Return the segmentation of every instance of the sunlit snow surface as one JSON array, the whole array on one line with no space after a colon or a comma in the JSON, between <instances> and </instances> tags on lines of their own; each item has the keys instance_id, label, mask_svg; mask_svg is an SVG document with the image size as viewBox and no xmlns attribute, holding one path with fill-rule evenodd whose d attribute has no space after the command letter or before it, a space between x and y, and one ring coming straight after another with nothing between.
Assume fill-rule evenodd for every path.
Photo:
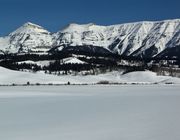
<instances>
[{"instance_id":1,"label":"sunlit snow surface","mask_svg":"<svg viewBox=\"0 0 180 140\"><path fill-rule=\"evenodd\" d=\"M157 74L153 72L149 71L141 71L133 72L122 75L122 72L116 71L108 72L103 74L95 75L89 75L85 76L79 75L74 76L72 75L63 75L59 76L55 75L44 74L44 72L39 72L35 73L16 71L11 70L1 67L0 68L0 85L5 85L20 84L27 84L25 83L29 82L32 84L40 83L43 84L50 84L48 83L57 84L65 84L69 81L72 84L90 84L97 83L101 81L108 81L112 83L114 82L123 83L143 83L150 84L154 83L163 84L167 83L180 84L180 78L173 77L167 76L157 76ZM46 64L43 61L42 63Z\"/></svg>"},{"instance_id":2,"label":"sunlit snow surface","mask_svg":"<svg viewBox=\"0 0 180 140\"><path fill-rule=\"evenodd\" d=\"M0 87L0 140L179 140L180 138L180 93L180 85L122 85L120 86L41 86L19 87Z\"/></svg>"}]
</instances>

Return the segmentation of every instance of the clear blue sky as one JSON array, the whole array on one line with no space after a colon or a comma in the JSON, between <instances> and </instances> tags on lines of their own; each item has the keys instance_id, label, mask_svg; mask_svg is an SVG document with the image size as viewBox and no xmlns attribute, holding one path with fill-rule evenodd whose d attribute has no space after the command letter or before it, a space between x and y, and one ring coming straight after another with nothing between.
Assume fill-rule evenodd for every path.
<instances>
[{"instance_id":1,"label":"clear blue sky","mask_svg":"<svg viewBox=\"0 0 180 140\"><path fill-rule=\"evenodd\" d=\"M53 32L57 31L65 26L70 23L87 23L92 22L97 24L106 25L116 24L130 22L146 20L160 20L169 19L180 18L180 0L0 0L0 36L5 35L9 33L28 21L38 24L44 27L50 31Z\"/></svg>"}]
</instances>

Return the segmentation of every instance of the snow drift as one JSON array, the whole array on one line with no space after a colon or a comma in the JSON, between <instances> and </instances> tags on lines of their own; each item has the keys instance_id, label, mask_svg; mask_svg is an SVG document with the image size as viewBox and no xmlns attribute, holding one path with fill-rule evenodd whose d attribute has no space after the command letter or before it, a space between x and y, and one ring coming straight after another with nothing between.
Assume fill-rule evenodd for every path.
<instances>
[{"instance_id":1,"label":"snow drift","mask_svg":"<svg viewBox=\"0 0 180 140\"><path fill-rule=\"evenodd\" d=\"M73 84L92 84L97 83L103 81L108 81L111 83L180 83L180 79L178 78L171 77L167 76L157 76L156 73L149 71L133 72L122 75L122 72L115 71L97 75L89 75L85 76L79 75L74 76L72 75L63 75L59 76L55 75L44 74L44 72L39 72L35 73L25 72L15 71L0 67L0 85L13 84L27 84L25 83L29 82L32 84L40 83L41 84L65 84L69 82Z\"/></svg>"}]
</instances>

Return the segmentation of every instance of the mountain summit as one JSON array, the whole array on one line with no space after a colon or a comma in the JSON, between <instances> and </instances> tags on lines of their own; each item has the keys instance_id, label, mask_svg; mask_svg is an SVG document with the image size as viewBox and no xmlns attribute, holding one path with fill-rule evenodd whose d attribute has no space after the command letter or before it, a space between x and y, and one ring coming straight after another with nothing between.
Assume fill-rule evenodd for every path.
<instances>
[{"instance_id":1,"label":"mountain summit","mask_svg":"<svg viewBox=\"0 0 180 140\"><path fill-rule=\"evenodd\" d=\"M42 27L36 24L30 23L32 22L28 22L26 23L13 32L9 34L11 35L10 36L17 34L25 34L38 33L42 33L49 34L49 32Z\"/></svg>"},{"instance_id":2,"label":"mountain summit","mask_svg":"<svg viewBox=\"0 0 180 140\"><path fill-rule=\"evenodd\" d=\"M61 30L56 33L51 33L40 26L29 22L26 23L15 31L9 34L8 36L0 38L0 47L1 53L19 53L23 52L27 53L36 52L46 52L53 49L55 51L62 50L62 45L64 49L65 48L71 47L71 49L80 47L82 49L86 49L86 46L94 48L99 47L108 51L114 53L121 55L130 56L153 57L158 55L167 50L167 49L176 48L180 46L180 19L173 19L175 20L170 20L151 22L147 21L143 22L130 23L117 25L105 26L101 26L90 23L90 24L79 25L74 23Z\"/></svg>"},{"instance_id":3,"label":"mountain summit","mask_svg":"<svg viewBox=\"0 0 180 140\"><path fill-rule=\"evenodd\" d=\"M7 36L3 38L0 38L0 47L1 53L2 52L9 53L18 53L25 52L27 53L32 52L36 52L40 51L41 52L45 52L49 50L51 48L52 44L52 37L50 33L42 27L38 25L28 22L27 22L16 30L11 33ZM1 49L1 48L5 48L3 49Z\"/></svg>"}]
</instances>

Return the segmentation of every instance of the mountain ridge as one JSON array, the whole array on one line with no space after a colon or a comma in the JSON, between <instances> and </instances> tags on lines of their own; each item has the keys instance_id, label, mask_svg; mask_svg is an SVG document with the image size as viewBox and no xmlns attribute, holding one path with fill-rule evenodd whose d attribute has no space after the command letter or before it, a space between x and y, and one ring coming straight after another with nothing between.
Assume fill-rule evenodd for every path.
<instances>
[{"instance_id":1,"label":"mountain ridge","mask_svg":"<svg viewBox=\"0 0 180 140\"><path fill-rule=\"evenodd\" d=\"M0 37L0 54L11 53L38 53L36 52L46 53L56 47L56 51L61 51L62 47L83 46L98 46L109 51L120 55L131 56L154 57L166 50L168 48L176 47L180 45L180 19L172 19L174 20L152 21L145 21L112 25L107 26L97 25L93 23L85 24L78 24L74 23L70 24L63 29L55 33L52 33L40 26L36 24L29 22L26 23L13 32L8 35L4 37ZM60 47L58 50L58 46Z\"/></svg>"}]
</instances>

